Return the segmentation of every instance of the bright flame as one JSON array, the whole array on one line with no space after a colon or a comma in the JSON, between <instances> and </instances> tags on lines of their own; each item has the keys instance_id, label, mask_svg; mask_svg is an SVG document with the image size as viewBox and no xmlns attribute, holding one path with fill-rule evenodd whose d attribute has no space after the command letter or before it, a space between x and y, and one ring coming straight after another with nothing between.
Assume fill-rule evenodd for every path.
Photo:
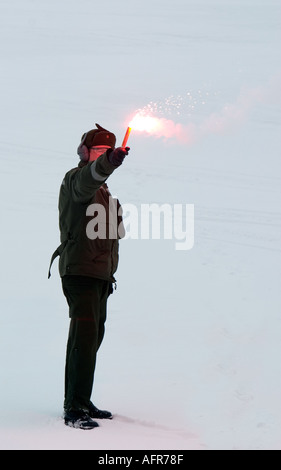
<instances>
[{"instance_id":1,"label":"bright flame","mask_svg":"<svg viewBox=\"0 0 281 470\"><path fill-rule=\"evenodd\" d=\"M160 123L158 118L152 117L147 115L143 115L140 111L134 117L130 123L129 126L134 130L141 132L146 132L150 134L157 134L159 131L160 127Z\"/></svg>"},{"instance_id":2,"label":"bright flame","mask_svg":"<svg viewBox=\"0 0 281 470\"><path fill-rule=\"evenodd\" d=\"M131 121L129 125L134 131L145 132L158 138L177 139L185 143L189 143L191 139L189 129L185 129L179 124L174 123L172 120L168 120L164 118L160 118L152 116L142 110L138 111Z\"/></svg>"},{"instance_id":3,"label":"bright flame","mask_svg":"<svg viewBox=\"0 0 281 470\"><path fill-rule=\"evenodd\" d=\"M280 76L274 76L266 87L260 87L243 91L233 104L224 105L219 111L203 113L192 120L192 114L188 115L188 122L184 124L175 122L174 120L161 117L157 117L153 114L158 112L157 103L148 104L147 106L137 111L129 125L135 131L140 132L144 132L157 138L164 138L165 140L176 141L185 144L191 144L210 134L216 134L220 135L234 128L238 125L243 124L254 107L269 100L275 102L280 97L279 90ZM188 106L188 111L195 109L196 101L192 98ZM178 97L175 101L176 109L179 109L180 105L185 104ZM166 99L167 111L168 112L170 99ZM161 103L159 109L163 108ZM201 102L205 105L206 101Z\"/></svg>"},{"instance_id":4,"label":"bright flame","mask_svg":"<svg viewBox=\"0 0 281 470\"><path fill-rule=\"evenodd\" d=\"M137 110L129 125L133 131L146 133L157 138L163 138L167 141L174 142L178 142L189 145L209 135L216 134L220 135L242 124L256 105L269 102L276 104L280 99L280 75L273 76L265 87L261 87L243 90L234 102L224 106L220 109L212 110L214 106L211 101L212 108L206 106L210 92L203 93L200 89L195 96L190 91L184 95L172 96L160 102L150 102L143 108ZM181 120L186 121L182 123L173 121L172 116L176 111L176 118L181 115ZM170 116L168 120L166 117L156 117L157 114ZM212 97L213 99L218 95L217 91ZM198 108L200 104L205 108Z\"/></svg>"}]
</instances>

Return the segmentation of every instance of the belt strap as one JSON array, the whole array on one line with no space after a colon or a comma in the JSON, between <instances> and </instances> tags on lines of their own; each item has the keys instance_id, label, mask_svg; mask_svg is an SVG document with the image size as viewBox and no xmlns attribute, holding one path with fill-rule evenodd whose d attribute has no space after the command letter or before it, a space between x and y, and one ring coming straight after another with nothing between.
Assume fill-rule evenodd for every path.
<instances>
[{"instance_id":1,"label":"belt strap","mask_svg":"<svg viewBox=\"0 0 281 470\"><path fill-rule=\"evenodd\" d=\"M51 258L51 260L48 273L48 280L51 276L51 268L54 261L57 257L61 255L68 241L68 239L61 243L61 244L54 252Z\"/></svg>"}]
</instances>

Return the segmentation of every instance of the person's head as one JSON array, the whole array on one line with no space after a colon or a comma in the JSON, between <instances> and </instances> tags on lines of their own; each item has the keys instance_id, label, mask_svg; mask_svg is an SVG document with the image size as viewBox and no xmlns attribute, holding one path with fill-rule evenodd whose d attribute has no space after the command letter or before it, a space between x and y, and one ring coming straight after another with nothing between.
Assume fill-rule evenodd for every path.
<instances>
[{"instance_id":1,"label":"person's head","mask_svg":"<svg viewBox=\"0 0 281 470\"><path fill-rule=\"evenodd\" d=\"M77 152L83 162L94 161L108 149L110 148L114 149L116 142L116 136L111 132L103 128L99 124L95 124L97 128L89 131L82 136L80 145Z\"/></svg>"},{"instance_id":2,"label":"person's head","mask_svg":"<svg viewBox=\"0 0 281 470\"><path fill-rule=\"evenodd\" d=\"M99 156L106 152L109 148L111 148L110 146L100 145L98 146L94 146L89 149L89 160L87 161L91 162L96 160L100 157Z\"/></svg>"}]
</instances>

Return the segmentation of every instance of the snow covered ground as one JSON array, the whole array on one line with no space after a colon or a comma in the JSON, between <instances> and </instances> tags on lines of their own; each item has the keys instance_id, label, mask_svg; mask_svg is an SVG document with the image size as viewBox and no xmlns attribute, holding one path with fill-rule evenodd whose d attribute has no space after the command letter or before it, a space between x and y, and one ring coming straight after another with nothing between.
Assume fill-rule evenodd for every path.
<instances>
[{"instance_id":1,"label":"snow covered ground","mask_svg":"<svg viewBox=\"0 0 281 470\"><path fill-rule=\"evenodd\" d=\"M281 364L281 300L280 277L281 262L280 155L280 0L145 0L141 2L81 0L0 0L1 108L0 171L1 236L0 399L0 449L218 449L281 450ZM191 251L176 251L174 240L123 240L121 244L118 290L110 299L106 336L99 355L93 399L98 406L112 410L117 415L112 422L102 422L100 428L87 433L65 427L62 418L64 360L68 326L67 309L55 263L50 281L47 274L50 257L59 242L57 204L59 186L66 171L77 164L76 149L82 134L97 122L115 132L121 144L130 116L149 104L159 117L172 120L183 129L193 129L196 138L189 144L175 138L163 139L132 132L130 139L131 152L124 164L108 181L111 191L124 203L139 206L143 203L195 204L195 244Z\"/></svg>"}]
</instances>

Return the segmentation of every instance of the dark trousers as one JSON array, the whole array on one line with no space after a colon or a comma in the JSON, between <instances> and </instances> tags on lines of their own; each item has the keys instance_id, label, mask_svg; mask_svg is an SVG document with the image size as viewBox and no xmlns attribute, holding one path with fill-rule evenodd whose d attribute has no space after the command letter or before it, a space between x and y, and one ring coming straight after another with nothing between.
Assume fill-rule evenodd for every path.
<instances>
[{"instance_id":1,"label":"dark trousers","mask_svg":"<svg viewBox=\"0 0 281 470\"><path fill-rule=\"evenodd\" d=\"M108 281L82 276L70 276L62 277L62 285L69 307L70 324L66 355L65 374L65 391L64 408L67 410L76 410L81 409L88 410L92 392L93 386L97 352L102 342L104 336L107 306L107 301L111 286Z\"/></svg>"}]
</instances>

